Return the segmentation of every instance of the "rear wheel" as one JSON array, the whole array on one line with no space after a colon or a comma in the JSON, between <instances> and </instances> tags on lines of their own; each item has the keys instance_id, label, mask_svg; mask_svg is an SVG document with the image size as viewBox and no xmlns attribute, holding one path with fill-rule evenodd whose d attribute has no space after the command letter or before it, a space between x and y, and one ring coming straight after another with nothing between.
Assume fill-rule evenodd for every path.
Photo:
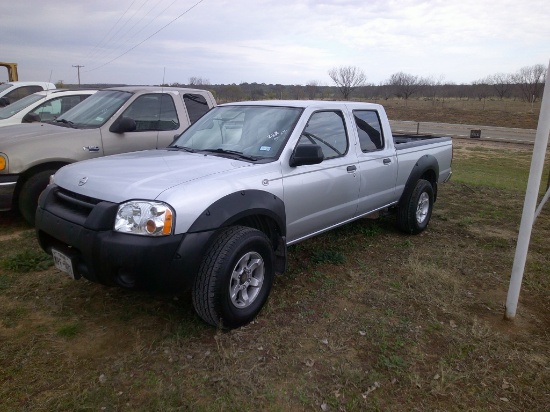
<instances>
[{"instance_id":1,"label":"rear wheel","mask_svg":"<svg viewBox=\"0 0 550 412\"><path fill-rule=\"evenodd\" d=\"M403 200L399 207L397 217L397 224L399 229L404 232L410 234L417 234L423 231L427 226L431 217L434 200L434 194L432 185L427 180L419 179L414 189L407 198Z\"/></svg>"},{"instance_id":2,"label":"rear wheel","mask_svg":"<svg viewBox=\"0 0 550 412\"><path fill-rule=\"evenodd\" d=\"M20 191L18 200L19 210L25 220L33 226L35 223L35 216L38 203L38 199L42 191L45 189L49 182L50 176L55 173L55 170L46 170L37 173L29 177L23 184Z\"/></svg>"},{"instance_id":3,"label":"rear wheel","mask_svg":"<svg viewBox=\"0 0 550 412\"><path fill-rule=\"evenodd\" d=\"M194 307L199 316L209 324L226 329L230 329L242 326L252 321L259 312L267 300L273 281L273 253L270 241L263 232L247 227L237 226L223 229L219 234L215 241L206 254L194 282L192 290L192 298Z\"/></svg>"}]
</instances>

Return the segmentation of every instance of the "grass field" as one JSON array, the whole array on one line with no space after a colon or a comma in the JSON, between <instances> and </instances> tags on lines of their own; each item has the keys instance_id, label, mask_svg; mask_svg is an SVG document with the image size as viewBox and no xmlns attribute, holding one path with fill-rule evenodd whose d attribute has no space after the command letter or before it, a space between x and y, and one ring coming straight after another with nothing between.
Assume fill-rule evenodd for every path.
<instances>
[{"instance_id":1,"label":"grass field","mask_svg":"<svg viewBox=\"0 0 550 412\"><path fill-rule=\"evenodd\" d=\"M300 411L376 411L380 410L459 411L550 411L550 242L550 205L545 208L535 225L516 319L512 322L502 320L530 160L531 146L495 145L477 141L455 140L453 181L441 187L429 228L419 236L405 236L396 230L391 216L375 220L364 219L291 247L289 271L276 279L269 302L253 324L225 333L207 326L195 316L188 296L157 296L104 287L84 281L74 282L52 268L50 258L39 250L32 231L16 214L0 213L0 410L13 411L103 410L108 411Z\"/></svg>"}]
</instances>

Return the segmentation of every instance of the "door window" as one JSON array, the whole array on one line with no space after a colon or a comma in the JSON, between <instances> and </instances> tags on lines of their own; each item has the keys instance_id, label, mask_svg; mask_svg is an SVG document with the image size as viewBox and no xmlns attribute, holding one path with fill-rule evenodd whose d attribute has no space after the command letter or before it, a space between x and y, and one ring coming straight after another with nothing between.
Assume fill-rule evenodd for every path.
<instances>
[{"instance_id":1,"label":"door window","mask_svg":"<svg viewBox=\"0 0 550 412\"><path fill-rule=\"evenodd\" d=\"M124 117L128 117L132 119L136 122L136 131L162 131L175 130L179 128L179 121L174 103L172 97L167 94L147 94L139 97L127 108L123 114Z\"/></svg>"},{"instance_id":2,"label":"door window","mask_svg":"<svg viewBox=\"0 0 550 412\"><path fill-rule=\"evenodd\" d=\"M325 159L328 159L342 156L348 151L348 138L342 113L338 111L323 111L312 114L298 142L299 145L315 144L321 146Z\"/></svg>"},{"instance_id":3,"label":"door window","mask_svg":"<svg viewBox=\"0 0 550 412\"><path fill-rule=\"evenodd\" d=\"M5 97L9 99L10 103L12 103L20 99L36 92L44 90L43 89L43 88L39 86L22 86L8 93L3 97Z\"/></svg>"},{"instance_id":4,"label":"door window","mask_svg":"<svg viewBox=\"0 0 550 412\"><path fill-rule=\"evenodd\" d=\"M74 95L70 96L66 96L53 99L43 103L30 112L36 114L40 117L41 121L50 121L55 119L62 114L76 105L89 96L90 95Z\"/></svg>"}]
</instances>

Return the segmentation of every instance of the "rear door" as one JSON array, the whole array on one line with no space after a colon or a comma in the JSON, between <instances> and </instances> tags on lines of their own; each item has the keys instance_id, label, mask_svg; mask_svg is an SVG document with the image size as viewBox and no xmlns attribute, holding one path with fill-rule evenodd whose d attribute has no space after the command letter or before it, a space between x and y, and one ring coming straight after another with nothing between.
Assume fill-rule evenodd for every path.
<instances>
[{"instance_id":1,"label":"rear door","mask_svg":"<svg viewBox=\"0 0 550 412\"><path fill-rule=\"evenodd\" d=\"M341 110L323 110L312 113L305 127L302 132L297 145L318 145L322 148L325 158L320 164L299 166L287 169L284 173L284 198L287 216L287 242L293 242L311 235L350 219L356 214L359 186L359 179L356 172L357 168L357 158L356 153L350 141L343 114Z\"/></svg>"},{"instance_id":2,"label":"rear door","mask_svg":"<svg viewBox=\"0 0 550 412\"><path fill-rule=\"evenodd\" d=\"M384 136L378 112L374 110L352 110L355 128L352 133L357 134L359 144L357 148L358 167L360 183L359 198L357 214L359 216L388 205L395 201L395 191L398 169L397 159L393 145L387 142L388 136Z\"/></svg>"}]
</instances>

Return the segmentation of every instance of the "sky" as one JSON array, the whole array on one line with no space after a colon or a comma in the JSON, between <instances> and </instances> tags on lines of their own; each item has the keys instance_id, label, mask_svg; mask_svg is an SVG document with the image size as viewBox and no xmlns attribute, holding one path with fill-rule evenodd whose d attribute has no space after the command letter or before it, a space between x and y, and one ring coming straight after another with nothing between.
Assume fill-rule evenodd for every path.
<instances>
[{"instance_id":1,"label":"sky","mask_svg":"<svg viewBox=\"0 0 550 412\"><path fill-rule=\"evenodd\" d=\"M0 5L0 61L18 63L19 79L78 84L78 70L75 66L79 65L81 83L140 84L187 83L192 76L207 79L211 84L254 83L304 85L313 81L323 85L332 85L327 72L333 67L356 66L364 72L369 84L382 84L394 73L402 72L449 83L470 83L496 73L516 73L521 67L539 64L548 65L550 57L550 0L437 0L431 1L409 0L164 0L21 0L16 2L2 1ZM0 81L7 81L7 71L0 67Z\"/></svg>"}]
</instances>

